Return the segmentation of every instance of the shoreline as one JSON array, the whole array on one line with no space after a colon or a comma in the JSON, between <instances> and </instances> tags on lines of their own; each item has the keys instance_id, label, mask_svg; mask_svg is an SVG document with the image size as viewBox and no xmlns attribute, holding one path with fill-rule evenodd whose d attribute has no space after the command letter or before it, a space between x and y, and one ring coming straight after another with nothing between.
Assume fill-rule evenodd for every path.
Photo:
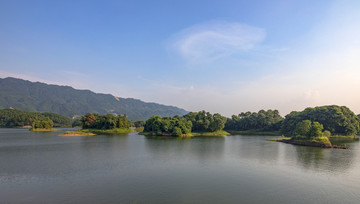
<instances>
[{"instance_id":1,"label":"shoreline","mask_svg":"<svg viewBox=\"0 0 360 204\"><path fill-rule=\"evenodd\" d=\"M277 139L267 139L267 141L271 141L280 142L288 144L296 145L301 146L318 147L323 148L327 148L344 149L348 149L347 145L333 145L330 143L316 142L309 140L296 140L289 138L281 138Z\"/></svg>"},{"instance_id":2,"label":"shoreline","mask_svg":"<svg viewBox=\"0 0 360 204\"><path fill-rule=\"evenodd\" d=\"M75 133L71 133L67 134L66 133L57 135L58 136L66 137L79 136L92 136L96 134L85 134Z\"/></svg>"},{"instance_id":3,"label":"shoreline","mask_svg":"<svg viewBox=\"0 0 360 204\"><path fill-rule=\"evenodd\" d=\"M37 128L33 129L32 128L30 129L29 130L29 131L40 132L46 132L59 131L59 129L53 129L55 128L47 129L39 129L41 128L35 129Z\"/></svg>"}]
</instances>

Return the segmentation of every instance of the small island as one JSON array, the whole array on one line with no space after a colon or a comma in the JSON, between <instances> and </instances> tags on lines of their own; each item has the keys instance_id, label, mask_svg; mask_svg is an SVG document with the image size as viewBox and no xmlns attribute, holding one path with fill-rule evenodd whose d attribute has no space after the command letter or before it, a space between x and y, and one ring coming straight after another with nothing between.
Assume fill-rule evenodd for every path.
<instances>
[{"instance_id":1,"label":"small island","mask_svg":"<svg viewBox=\"0 0 360 204\"><path fill-rule=\"evenodd\" d=\"M217 113L213 114L203 111L198 112L191 112L181 117L180 116L168 117L152 116L146 121L144 127L144 131L140 134L147 136L154 136L177 137L183 137L206 136L222 136L230 134L222 129L225 127L226 117L222 116Z\"/></svg>"},{"instance_id":2,"label":"small island","mask_svg":"<svg viewBox=\"0 0 360 204\"><path fill-rule=\"evenodd\" d=\"M326 148L334 148L347 149L347 145L332 145L329 139L331 136L331 132L327 130L323 131L324 128L323 125L318 122L313 122L309 120L303 120L303 121L297 124L295 129L295 133L293 136L289 137L284 137L277 139L269 139L269 141L273 141L282 142L290 144L305 146L319 147Z\"/></svg>"},{"instance_id":3,"label":"small island","mask_svg":"<svg viewBox=\"0 0 360 204\"><path fill-rule=\"evenodd\" d=\"M44 132L57 131L57 129L54 129L53 126L54 123L53 122L49 117L47 117L43 120L37 120L32 123L32 127L28 130L33 131L39 131Z\"/></svg>"},{"instance_id":4,"label":"small island","mask_svg":"<svg viewBox=\"0 0 360 204\"><path fill-rule=\"evenodd\" d=\"M122 134L126 133L135 132L135 130L130 128L130 124L128 118L127 120L126 115L121 115L115 116L111 114L101 115L100 115L96 113L92 114L88 113L86 115L82 116L80 120L81 122L82 129L81 129L77 131L69 131L59 135L57 136L88 136L105 134L109 135L114 134Z\"/></svg>"},{"instance_id":5,"label":"small island","mask_svg":"<svg viewBox=\"0 0 360 204\"><path fill-rule=\"evenodd\" d=\"M97 135L93 133L80 130L76 131L66 131L65 133L57 135L58 136L90 136Z\"/></svg>"}]
</instances>

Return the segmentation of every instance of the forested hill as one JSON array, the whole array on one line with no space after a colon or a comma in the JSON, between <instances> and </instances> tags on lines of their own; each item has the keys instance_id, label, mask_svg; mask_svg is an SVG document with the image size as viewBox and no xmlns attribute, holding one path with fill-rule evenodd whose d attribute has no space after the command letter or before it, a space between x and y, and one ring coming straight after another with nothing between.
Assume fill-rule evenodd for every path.
<instances>
[{"instance_id":1,"label":"forested hill","mask_svg":"<svg viewBox=\"0 0 360 204\"><path fill-rule=\"evenodd\" d=\"M71 117L78 115L83 115L87 113L96 113L103 114L107 113L122 114L126 114L130 120L145 120L154 115L163 116L185 115L187 111L173 106L169 106L153 103L147 103L137 99L116 97L110 94L101 94L86 90L77 90L68 86L50 85L38 82L32 82L25 80L8 77L4 79L0 79L0 109L12 107L20 110L34 112L52 112Z\"/></svg>"}]
</instances>

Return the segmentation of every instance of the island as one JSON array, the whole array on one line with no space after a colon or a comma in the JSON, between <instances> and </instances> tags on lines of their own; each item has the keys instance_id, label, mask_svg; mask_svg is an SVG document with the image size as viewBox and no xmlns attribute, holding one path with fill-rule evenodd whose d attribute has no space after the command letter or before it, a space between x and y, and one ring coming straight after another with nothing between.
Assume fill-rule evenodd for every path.
<instances>
[{"instance_id":1,"label":"island","mask_svg":"<svg viewBox=\"0 0 360 204\"><path fill-rule=\"evenodd\" d=\"M28 130L33 131L40 131L44 132L57 131L57 129L54 129L53 126L54 123L53 122L49 117L47 117L43 120L37 120L32 123L32 127Z\"/></svg>"},{"instance_id":2,"label":"island","mask_svg":"<svg viewBox=\"0 0 360 204\"><path fill-rule=\"evenodd\" d=\"M147 136L155 136L178 137L183 137L206 136L222 136L230 134L222 129L225 127L226 117L222 116L217 113L213 114L203 111L198 112L191 112L181 117L177 115L173 117L167 117L153 116L148 119L145 123L144 127L144 131L140 134Z\"/></svg>"},{"instance_id":3,"label":"island","mask_svg":"<svg viewBox=\"0 0 360 204\"><path fill-rule=\"evenodd\" d=\"M69 131L62 134L57 135L60 136L85 136L100 135L107 134L105 135L122 134L136 131L130 127L130 123L126 116L127 115L121 115L115 116L111 114L99 115L101 114L94 113L92 114L88 113L80 118L82 129L75 131Z\"/></svg>"},{"instance_id":4,"label":"island","mask_svg":"<svg viewBox=\"0 0 360 204\"><path fill-rule=\"evenodd\" d=\"M332 145L329 139L331 136L331 132L327 130L323 131L324 128L323 125L318 122L313 122L309 120L303 120L303 121L297 124L295 129L295 133L293 136L289 137L285 137L274 139L269 139L269 141L273 141L282 142L295 145L308 146L316 147L329 148L336 148L345 149L349 148L345 145Z\"/></svg>"}]
</instances>

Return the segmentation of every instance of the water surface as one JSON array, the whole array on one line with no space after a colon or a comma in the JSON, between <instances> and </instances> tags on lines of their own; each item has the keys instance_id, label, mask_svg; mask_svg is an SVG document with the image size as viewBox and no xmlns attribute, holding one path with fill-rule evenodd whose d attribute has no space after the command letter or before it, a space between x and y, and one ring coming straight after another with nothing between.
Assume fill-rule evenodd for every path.
<instances>
[{"instance_id":1,"label":"water surface","mask_svg":"<svg viewBox=\"0 0 360 204\"><path fill-rule=\"evenodd\" d=\"M66 129L51 133L33 132L22 129L0 129L0 197L2 203L221 203L360 203L360 148L359 141L346 143L350 149L326 149L297 146L281 143L266 141L267 136L247 136L201 137L190 139L152 139L134 133L112 136L103 135L82 137L56 137Z\"/></svg>"}]
</instances>

